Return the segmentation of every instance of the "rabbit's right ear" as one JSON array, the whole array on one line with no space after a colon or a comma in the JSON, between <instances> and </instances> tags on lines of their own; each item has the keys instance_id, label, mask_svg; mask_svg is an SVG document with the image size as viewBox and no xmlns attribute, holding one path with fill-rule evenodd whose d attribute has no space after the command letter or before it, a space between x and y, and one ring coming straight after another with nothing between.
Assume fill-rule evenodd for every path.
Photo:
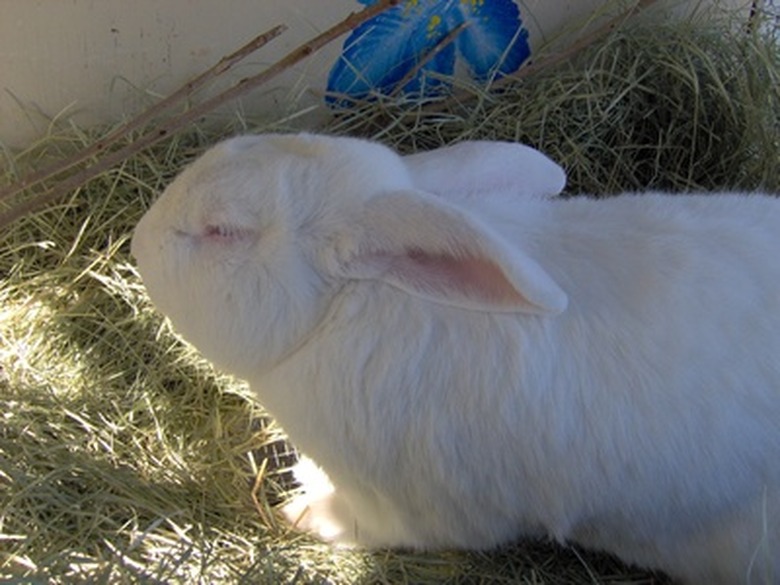
<instances>
[{"instance_id":1,"label":"rabbit's right ear","mask_svg":"<svg viewBox=\"0 0 780 585\"><path fill-rule=\"evenodd\" d=\"M443 199L418 191L400 191L382 194L368 201L344 222L341 231L335 238L333 273L341 278L380 280L413 294L435 302L474 310L514 312L555 315L565 310L568 300L566 295L540 265L520 250L510 246L488 228L461 210L446 203Z\"/></svg>"},{"instance_id":2,"label":"rabbit's right ear","mask_svg":"<svg viewBox=\"0 0 780 585\"><path fill-rule=\"evenodd\" d=\"M434 150L405 156L403 160L409 171L416 188L445 197L460 197L471 194L484 195L500 192L509 192L525 196L554 196L562 191L566 183L566 175L563 169L544 154L530 147L517 143L481 141L467 141Z\"/></svg>"}]
</instances>

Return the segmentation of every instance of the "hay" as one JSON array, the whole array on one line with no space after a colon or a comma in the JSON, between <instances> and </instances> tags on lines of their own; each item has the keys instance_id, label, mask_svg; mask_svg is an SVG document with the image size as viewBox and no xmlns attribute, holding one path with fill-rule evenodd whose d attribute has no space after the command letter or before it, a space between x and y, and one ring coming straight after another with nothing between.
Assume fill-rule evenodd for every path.
<instances>
[{"instance_id":1,"label":"hay","mask_svg":"<svg viewBox=\"0 0 780 585\"><path fill-rule=\"evenodd\" d=\"M491 553L406 554L338 551L290 532L274 519L272 508L286 487L282 470L268 469L261 458L282 436L239 382L215 371L173 334L149 303L129 255L129 234L145 209L180 167L220 136L195 130L150 149L101 176L61 205L17 222L0 240L0 577L22 582L153 583L440 583L506 582L521 583L661 583L664 579L624 567L607 557L540 543L524 543ZM512 139L536 145L564 164L570 175L569 191L606 194L649 186L678 190L732 188L780 190L780 78L778 42L744 33L725 22L640 25L616 33L570 63L491 93L463 86L464 97L438 101L376 100L334 120L327 131L372 136L408 152L467 138ZM72 128L7 161L8 176L45 156L59 156L95 138Z\"/></svg>"},{"instance_id":2,"label":"hay","mask_svg":"<svg viewBox=\"0 0 780 585\"><path fill-rule=\"evenodd\" d=\"M375 137L406 151L431 148L443 143L476 138L515 140L538 147L568 169L568 193L611 194L627 190L661 189L675 191L734 189L780 191L780 166L778 160L780 133L780 58L777 40L747 34L736 23L685 21L666 24L639 23L615 33L569 63L493 93L485 93L474 87L462 87L469 99L431 100L424 105L396 101L367 104L335 125L336 131Z\"/></svg>"}]
</instances>

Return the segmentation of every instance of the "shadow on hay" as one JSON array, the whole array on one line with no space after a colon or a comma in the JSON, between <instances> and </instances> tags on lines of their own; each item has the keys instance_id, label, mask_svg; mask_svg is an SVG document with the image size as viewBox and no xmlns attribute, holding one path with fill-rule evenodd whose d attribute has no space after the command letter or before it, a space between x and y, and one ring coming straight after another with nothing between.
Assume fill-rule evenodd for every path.
<instances>
[{"instance_id":1,"label":"shadow on hay","mask_svg":"<svg viewBox=\"0 0 780 585\"><path fill-rule=\"evenodd\" d=\"M607 585L673 585L672 581L662 574L625 566L613 557L570 547L565 548L548 542L534 541L522 541L494 551L480 552L453 551L432 553L418 553L398 551L381 551L346 553L325 549L320 544L318 554L329 556L332 560L340 555L351 554L362 560L344 580L333 580L333 573L317 571L310 559L300 559L295 551L300 544L283 545L264 551L262 556L235 581L242 584L269 583L331 583L344 582L368 585L378 583L429 585L436 583L460 584L483 583L503 583L561 585L584 583Z\"/></svg>"},{"instance_id":2,"label":"shadow on hay","mask_svg":"<svg viewBox=\"0 0 780 585\"><path fill-rule=\"evenodd\" d=\"M127 236L143 211L145 195L130 181L125 192L105 192L105 185L90 186L92 199L105 205L69 204L25 220L0 239L0 326L2 379L0 383L0 528L0 575L25 580L134 581L165 582L193 574L238 571L250 561L242 558L269 530L258 517L250 496L254 475L246 453L272 439L272 430L252 426L261 413L235 382L216 373L171 334L149 304L129 259Z\"/></svg>"}]
</instances>

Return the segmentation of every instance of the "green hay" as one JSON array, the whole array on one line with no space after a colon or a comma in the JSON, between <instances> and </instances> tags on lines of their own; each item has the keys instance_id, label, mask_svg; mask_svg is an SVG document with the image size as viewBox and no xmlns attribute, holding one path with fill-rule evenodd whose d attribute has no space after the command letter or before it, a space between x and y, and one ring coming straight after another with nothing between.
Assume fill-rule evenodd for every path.
<instances>
[{"instance_id":1,"label":"green hay","mask_svg":"<svg viewBox=\"0 0 780 585\"><path fill-rule=\"evenodd\" d=\"M282 470L264 469L262 457L282 436L241 382L216 372L176 336L148 302L129 253L129 235L145 209L179 169L219 136L194 130L132 158L72 195L69 201L18 222L0 238L0 578L17 582L178 583L662 583L663 578L625 567L607 557L543 543L522 543L491 553L414 554L382 551L371 553L334 550L307 537L290 533L272 514L285 488ZM468 97L424 104L402 100L378 100L334 119L326 131L373 136L406 152L469 138L511 139L536 145L564 164L570 176L568 191L602 194L651 186L677 190L731 188L779 190L780 53L777 43L715 23L636 26L611 36L570 63L494 93L463 87ZM72 128L7 161L7 178L44 158L61 156L95 137Z\"/></svg>"}]
</instances>

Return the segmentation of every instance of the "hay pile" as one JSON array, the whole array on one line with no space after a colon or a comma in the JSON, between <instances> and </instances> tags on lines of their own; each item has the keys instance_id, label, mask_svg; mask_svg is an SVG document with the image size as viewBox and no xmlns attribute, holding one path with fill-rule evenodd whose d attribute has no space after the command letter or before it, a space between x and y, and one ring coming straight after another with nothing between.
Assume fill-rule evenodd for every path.
<instances>
[{"instance_id":1,"label":"hay pile","mask_svg":"<svg viewBox=\"0 0 780 585\"><path fill-rule=\"evenodd\" d=\"M272 509L283 490L280 472L265 468L263 457L281 434L239 382L218 373L177 339L146 298L128 250L131 230L145 209L178 170L219 136L194 130L127 161L73 195L66 203L18 222L0 237L0 575L23 582L364 583L663 583L663 578L622 566L609 558L541 543L523 543L489 554L450 553L423 555L335 551L308 538L291 534L274 520ZM678 190L727 188L780 190L780 52L777 41L719 22L637 25L617 32L564 66L489 94L465 86L461 98L429 103L380 100L336 118L326 131L372 136L407 152L468 138L512 139L535 145L562 163L570 173L569 192L611 193L648 187ZM73 129L8 162L8 175L39 157L92 139ZM275 129L268 123L252 130Z\"/></svg>"}]
</instances>

